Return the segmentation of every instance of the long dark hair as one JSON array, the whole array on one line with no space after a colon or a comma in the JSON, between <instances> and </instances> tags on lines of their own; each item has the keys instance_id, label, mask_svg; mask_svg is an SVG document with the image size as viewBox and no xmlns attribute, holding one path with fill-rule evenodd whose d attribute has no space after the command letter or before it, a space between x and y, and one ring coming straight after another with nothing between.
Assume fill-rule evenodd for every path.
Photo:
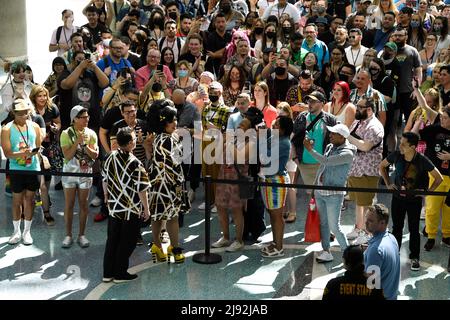
<instances>
[{"instance_id":1,"label":"long dark hair","mask_svg":"<svg viewBox=\"0 0 450 320\"><path fill-rule=\"evenodd\" d=\"M167 65L172 73L172 74L175 78L175 71L176 67L175 60L175 55L172 48L167 46L163 48L161 52L161 62L163 65ZM164 61L164 56L166 52L167 51L171 51L173 56L173 59L171 63L170 64L166 64L165 59Z\"/></svg>"},{"instance_id":2,"label":"long dark hair","mask_svg":"<svg viewBox=\"0 0 450 320\"><path fill-rule=\"evenodd\" d=\"M433 23L433 27L434 29L434 25L438 19L442 21L443 25L442 29L440 30L439 35L441 36L440 40L445 41L445 39L448 34L448 22L447 18L442 16L437 16L439 17L436 17Z\"/></svg>"},{"instance_id":3,"label":"long dark hair","mask_svg":"<svg viewBox=\"0 0 450 320\"><path fill-rule=\"evenodd\" d=\"M240 75L239 80L239 87L241 91L244 86L246 79L247 81L247 76L246 72L243 68L239 66L233 65L230 69L226 75L223 83L225 88L230 88L231 84L231 80L230 78L231 72L233 69L237 69L238 70Z\"/></svg>"},{"instance_id":4,"label":"long dark hair","mask_svg":"<svg viewBox=\"0 0 450 320\"><path fill-rule=\"evenodd\" d=\"M153 20L155 14L160 14L161 18L161 22L158 26L160 30L164 30L164 19L165 15L163 11L159 8L154 8L149 18L147 26L148 26L148 29L153 31L155 27L155 24Z\"/></svg>"},{"instance_id":5,"label":"long dark hair","mask_svg":"<svg viewBox=\"0 0 450 320\"><path fill-rule=\"evenodd\" d=\"M271 26L274 27L275 31L275 36L272 40L272 47L277 48L278 38L277 31L277 26L273 23L267 23L264 28L264 31L262 41L262 48L261 46L262 51L266 48L267 44L267 37L266 32L267 28Z\"/></svg>"}]
</instances>

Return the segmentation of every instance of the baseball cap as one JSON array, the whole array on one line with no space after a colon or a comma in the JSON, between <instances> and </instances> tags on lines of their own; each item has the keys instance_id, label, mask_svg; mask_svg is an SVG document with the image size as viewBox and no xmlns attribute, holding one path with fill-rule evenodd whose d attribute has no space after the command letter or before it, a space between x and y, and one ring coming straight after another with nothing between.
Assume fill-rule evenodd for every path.
<instances>
[{"instance_id":1,"label":"baseball cap","mask_svg":"<svg viewBox=\"0 0 450 320\"><path fill-rule=\"evenodd\" d=\"M392 42L387 42L384 47L387 47L396 52L397 52L397 48L398 50L396 43Z\"/></svg>"},{"instance_id":2,"label":"baseball cap","mask_svg":"<svg viewBox=\"0 0 450 320\"><path fill-rule=\"evenodd\" d=\"M210 89L217 89L221 91L222 93L223 91L223 87L219 82L215 81L213 81L209 86Z\"/></svg>"},{"instance_id":3,"label":"baseball cap","mask_svg":"<svg viewBox=\"0 0 450 320\"><path fill-rule=\"evenodd\" d=\"M328 131L339 134L345 138L349 138L348 137L350 134L348 127L345 125L340 123L333 126L327 126Z\"/></svg>"},{"instance_id":4,"label":"baseball cap","mask_svg":"<svg viewBox=\"0 0 450 320\"><path fill-rule=\"evenodd\" d=\"M89 111L87 109L80 105L77 105L73 107L70 112L70 116L71 122L73 122L75 117L77 117L80 113Z\"/></svg>"},{"instance_id":5,"label":"baseball cap","mask_svg":"<svg viewBox=\"0 0 450 320\"><path fill-rule=\"evenodd\" d=\"M313 92L305 97L306 99L307 97L307 102L310 99L317 101L323 102L324 103L326 102L326 98L325 98L324 94L319 91L313 91Z\"/></svg>"},{"instance_id":6,"label":"baseball cap","mask_svg":"<svg viewBox=\"0 0 450 320\"><path fill-rule=\"evenodd\" d=\"M326 25L328 25L328 19L324 17L317 17L315 21L315 24L319 24L320 23Z\"/></svg>"},{"instance_id":7,"label":"baseball cap","mask_svg":"<svg viewBox=\"0 0 450 320\"><path fill-rule=\"evenodd\" d=\"M19 111L31 110L31 106L29 102L23 99L15 99L13 103L13 107L12 109L14 112Z\"/></svg>"}]
</instances>

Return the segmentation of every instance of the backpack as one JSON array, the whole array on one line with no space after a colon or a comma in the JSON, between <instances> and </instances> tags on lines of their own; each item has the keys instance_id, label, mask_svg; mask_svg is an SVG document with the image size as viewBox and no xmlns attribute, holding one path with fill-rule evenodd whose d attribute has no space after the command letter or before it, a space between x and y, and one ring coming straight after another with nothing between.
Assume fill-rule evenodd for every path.
<instances>
[{"instance_id":1,"label":"backpack","mask_svg":"<svg viewBox=\"0 0 450 320\"><path fill-rule=\"evenodd\" d=\"M60 41L63 26L59 26L57 29L56 36L56 41L58 45L59 43L59 39Z\"/></svg>"},{"instance_id":2,"label":"backpack","mask_svg":"<svg viewBox=\"0 0 450 320\"><path fill-rule=\"evenodd\" d=\"M397 95L397 89L394 81L394 88L391 100L391 103L394 104L396 103ZM383 81L384 82L386 78L390 78L390 76L385 76L381 82L381 85L383 85Z\"/></svg>"}]
</instances>

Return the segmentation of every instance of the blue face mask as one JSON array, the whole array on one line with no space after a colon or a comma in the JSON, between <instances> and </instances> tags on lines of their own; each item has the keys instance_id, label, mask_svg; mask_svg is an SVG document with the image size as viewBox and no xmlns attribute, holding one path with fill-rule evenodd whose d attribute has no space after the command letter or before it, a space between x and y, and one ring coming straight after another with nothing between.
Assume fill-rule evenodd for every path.
<instances>
[{"instance_id":1,"label":"blue face mask","mask_svg":"<svg viewBox=\"0 0 450 320\"><path fill-rule=\"evenodd\" d=\"M179 70L178 73L179 77L184 78L182 77L187 77L188 75L188 70Z\"/></svg>"},{"instance_id":2,"label":"blue face mask","mask_svg":"<svg viewBox=\"0 0 450 320\"><path fill-rule=\"evenodd\" d=\"M410 24L411 27L414 28L418 28L420 26L420 22L418 21L411 21Z\"/></svg>"}]
</instances>

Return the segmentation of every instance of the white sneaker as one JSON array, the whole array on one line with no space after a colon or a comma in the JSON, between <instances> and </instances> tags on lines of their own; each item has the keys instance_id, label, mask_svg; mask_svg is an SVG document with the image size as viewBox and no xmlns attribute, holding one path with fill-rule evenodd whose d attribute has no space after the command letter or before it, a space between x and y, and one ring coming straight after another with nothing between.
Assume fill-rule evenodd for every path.
<instances>
[{"instance_id":1,"label":"white sneaker","mask_svg":"<svg viewBox=\"0 0 450 320\"><path fill-rule=\"evenodd\" d=\"M326 262L330 262L333 261L334 257L333 256L330 252L324 251L323 251L316 257L316 261L320 263Z\"/></svg>"},{"instance_id":2,"label":"white sneaker","mask_svg":"<svg viewBox=\"0 0 450 320\"><path fill-rule=\"evenodd\" d=\"M90 206L94 207L98 207L101 206L102 202L102 198L101 200L98 196L95 196L93 200L90 202Z\"/></svg>"},{"instance_id":3,"label":"white sneaker","mask_svg":"<svg viewBox=\"0 0 450 320\"><path fill-rule=\"evenodd\" d=\"M228 240L223 237L221 237L218 241L214 242L211 246L215 248L227 247L230 246L230 241Z\"/></svg>"},{"instance_id":4,"label":"white sneaker","mask_svg":"<svg viewBox=\"0 0 450 320\"><path fill-rule=\"evenodd\" d=\"M203 203L201 203L198 207L199 210L205 210L206 205L204 201Z\"/></svg>"},{"instance_id":5,"label":"white sneaker","mask_svg":"<svg viewBox=\"0 0 450 320\"><path fill-rule=\"evenodd\" d=\"M361 230L359 233L358 237L352 242L352 245L360 245L367 244L369 240L371 237L365 231Z\"/></svg>"},{"instance_id":6,"label":"white sneaker","mask_svg":"<svg viewBox=\"0 0 450 320\"><path fill-rule=\"evenodd\" d=\"M20 230L16 231L18 232L13 233L9 239L8 244L13 245L14 245L20 242L22 238L22 235Z\"/></svg>"},{"instance_id":7,"label":"white sneaker","mask_svg":"<svg viewBox=\"0 0 450 320\"><path fill-rule=\"evenodd\" d=\"M26 245L32 245L33 243L33 238L31 236L30 230L27 230L29 231L24 232L22 236L23 244Z\"/></svg>"},{"instance_id":8,"label":"white sneaker","mask_svg":"<svg viewBox=\"0 0 450 320\"><path fill-rule=\"evenodd\" d=\"M72 237L68 236L66 236L63 241L62 244L62 248L70 248L72 246L73 242Z\"/></svg>"},{"instance_id":9,"label":"white sneaker","mask_svg":"<svg viewBox=\"0 0 450 320\"><path fill-rule=\"evenodd\" d=\"M354 228L351 232L346 235L347 239L349 240L353 240L357 238L361 230L355 227Z\"/></svg>"},{"instance_id":10,"label":"white sneaker","mask_svg":"<svg viewBox=\"0 0 450 320\"><path fill-rule=\"evenodd\" d=\"M215 205L211 207L211 213L217 213L217 208Z\"/></svg>"},{"instance_id":11,"label":"white sneaker","mask_svg":"<svg viewBox=\"0 0 450 320\"><path fill-rule=\"evenodd\" d=\"M87 238L83 235L84 236L79 236L79 237L77 241L81 248L85 248L89 247L90 243Z\"/></svg>"},{"instance_id":12,"label":"white sneaker","mask_svg":"<svg viewBox=\"0 0 450 320\"><path fill-rule=\"evenodd\" d=\"M420 220L425 220L426 216L425 207L424 205L421 210L420 216Z\"/></svg>"},{"instance_id":13,"label":"white sneaker","mask_svg":"<svg viewBox=\"0 0 450 320\"><path fill-rule=\"evenodd\" d=\"M243 249L245 245L242 241L242 243L237 240L235 240L231 245L226 248L226 251L229 252L234 252L239 251Z\"/></svg>"},{"instance_id":14,"label":"white sneaker","mask_svg":"<svg viewBox=\"0 0 450 320\"><path fill-rule=\"evenodd\" d=\"M188 197L191 204L194 202L195 198L195 191L192 189L191 188L188 192Z\"/></svg>"}]
</instances>

